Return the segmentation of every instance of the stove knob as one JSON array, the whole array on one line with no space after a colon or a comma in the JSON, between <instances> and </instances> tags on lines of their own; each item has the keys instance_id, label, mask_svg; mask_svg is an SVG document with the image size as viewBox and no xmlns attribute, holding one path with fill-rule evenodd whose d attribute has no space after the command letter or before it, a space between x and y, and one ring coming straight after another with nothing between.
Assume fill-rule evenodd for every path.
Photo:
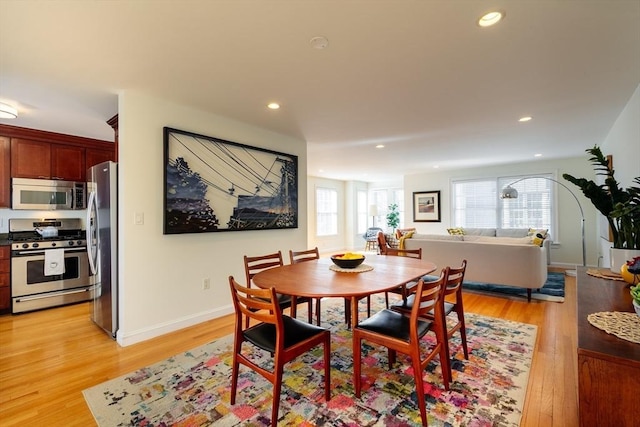
<instances>
[{"instance_id":1,"label":"stove knob","mask_svg":"<svg viewBox=\"0 0 640 427\"><path fill-rule=\"evenodd\" d=\"M80 246L84 244L85 243L81 240L78 240L77 243L77 245L81 245Z\"/></svg>"},{"instance_id":2,"label":"stove knob","mask_svg":"<svg viewBox=\"0 0 640 427\"><path fill-rule=\"evenodd\" d=\"M73 241L69 241L68 244L70 246L74 245L74 242Z\"/></svg>"},{"instance_id":3,"label":"stove knob","mask_svg":"<svg viewBox=\"0 0 640 427\"><path fill-rule=\"evenodd\" d=\"M54 243L53 241L51 244L52 247L55 247L56 245L55 241Z\"/></svg>"},{"instance_id":4,"label":"stove knob","mask_svg":"<svg viewBox=\"0 0 640 427\"><path fill-rule=\"evenodd\" d=\"M39 244L37 243L33 243L32 246L34 248L38 248L39 246Z\"/></svg>"},{"instance_id":5,"label":"stove knob","mask_svg":"<svg viewBox=\"0 0 640 427\"><path fill-rule=\"evenodd\" d=\"M22 246L22 248L27 249L29 246L29 244L25 243L23 243Z\"/></svg>"}]
</instances>

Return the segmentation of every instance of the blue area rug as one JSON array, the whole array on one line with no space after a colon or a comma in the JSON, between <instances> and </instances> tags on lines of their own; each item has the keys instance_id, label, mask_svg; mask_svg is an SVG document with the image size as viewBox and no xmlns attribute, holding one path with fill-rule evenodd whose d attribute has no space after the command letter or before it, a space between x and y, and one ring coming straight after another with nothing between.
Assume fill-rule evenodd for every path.
<instances>
[{"instance_id":1,"label":"blue area rug","mask_svg":"<svg viewBox=\"0 0 640 427\"><path fill-rule=\"evenodd\" d=\"M549 272L547 280L542 288L532 290L532 299L557 302L563 302L565 293L564 289L565 287L564 273ZM515 296L520 296L526 299L527 293L525 288L515 287L508 286L465 281L463 284L463 289L468 290L506 295Z\"/></svg>"}]
</instances>

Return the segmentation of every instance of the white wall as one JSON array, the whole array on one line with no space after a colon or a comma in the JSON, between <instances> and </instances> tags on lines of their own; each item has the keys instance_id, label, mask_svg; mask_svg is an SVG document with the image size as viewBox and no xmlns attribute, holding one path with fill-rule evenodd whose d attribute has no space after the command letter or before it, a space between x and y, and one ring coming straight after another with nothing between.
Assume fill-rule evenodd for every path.
<instances>
[{"instance_id":1,"label":"white wall","mask_svg":"<svg viewBox=\"0 0 640 427\"><path fill-rule=\"evenodd\" d=\"M119 96L119 225L120 305L120 329L116 340L123 346L153 337L232 312L228 276L232 275L244 284L243 255L257 255L281 250L287 261L289 249L307 247L306 142L263 130L235 121L157 99L128 90ZM226 232L172 235L163 235L163 126L194 132L257 147L298 155L299 229ZM144 213L144 225L134 225L134 213ZM202 278L211 278L211 290L202 290Z\"/></svg>"},{"instance_id":2,"label":"white wall","mask_svg":"<svg viewBox=\"0 0 640 427\"><path fill-rule=\"evenodd\" d=\"M632 182L635 177L640 177L640 84L634 92L626 106L621 113L601 146L603 153L612 155L613 166L615 171L615 176L621 187L626 188L635 184ZM601 265L607 267L610 265L610 259L609 248L613 245L605 239L599 237L599 251L602 258Z\"/></svg>"},{"instance_id":3,"label":"white wall","mask_svg":"<svg viewBox=\"0 0 640 427\"><path fill-rule=\"evenodd\" d=\"M451 227L451 181L455 179L503 176L525 176L537 173L553 173L558 181L566 183L579 200L585 214L585 236L587 252L587 265L597 265L597 241L596 210L582 194L579 188L571 189L572 184L562 178L563 173L595 180L595 175L586 157L552 160L540 159L532 162L448 171L440 170L422 174L408 175L404 178L405 201L405 227L415 227L419 233L428 233L447 234L446 228ZM577 202L566 189L558 186L556 193L558 204L558 235L552 237L555 243L551 250L551 263L558 265L582 265L581 215ZM441 222L433 223L413 222L413 192L434 191L441 191Z\"/></svg>"}]
</instances>

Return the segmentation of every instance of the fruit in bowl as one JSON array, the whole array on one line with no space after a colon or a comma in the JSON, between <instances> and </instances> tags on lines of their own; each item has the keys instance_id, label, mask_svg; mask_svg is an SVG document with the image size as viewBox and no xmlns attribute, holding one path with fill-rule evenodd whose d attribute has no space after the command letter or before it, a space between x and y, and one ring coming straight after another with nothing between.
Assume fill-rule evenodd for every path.
<instances>
[{"instance_id":1,"label":"fruit in bowl","mask_svg":"<svg viewBox=\"0 0 640 427\"><path fill-rule=\"evenodd\" d=\"M330 257L333 263L339 267L349 269L355 268L361 264L364 261L365 257L364 255L355 253L348 252L343 254L337 254Z\"/></svg>"}]
</instances>

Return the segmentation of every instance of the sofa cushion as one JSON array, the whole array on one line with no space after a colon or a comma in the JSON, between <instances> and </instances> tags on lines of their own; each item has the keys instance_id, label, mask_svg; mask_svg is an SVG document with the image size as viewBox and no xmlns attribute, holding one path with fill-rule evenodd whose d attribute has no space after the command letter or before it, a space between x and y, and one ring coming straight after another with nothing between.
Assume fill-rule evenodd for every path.
<instances>
[{"instance_id":1,"label":"sofa cushion","mask_svg":"<svg viewBox=\"0 0 640 427\"><path fill-rule=\"evenodd\" d=\"M442 240L463 241L463 235L452 235L428 234L424 234L414 233L411 238L413 240L417 239L422 240Z\"/></svg>"},{"instance_id":2,"label":"sofa cushion","mask_svg":"<svg viewBox=\"0 0 640 427\"><path fill-rule=\"evenodd\" d=\"M530 229L528 228L517 228L505 229L500 228L496 229L496 237L522 237L529 236L529 233Z\"/></svg>"},{"instance_id":3,"label":"sofa cushion","mask_svg":"<svg viewBox=\"0 0 640 427\"><path fill-rule=\"evenodd\" d=\"M466 242L475 242L497 244L520 245L528 245L532 244L531 238L529 236L519 237L500 237L478 236L469 236L465 235L463 240Z\"/></svg>"},{"instance_id":4,"label":"sofa cushion","mask_svg":"<svg viewBox=\"0 0 640 427\"><path fill-rule=\"evenodd\" d=\"M464 228L464 235L488 236L492 236L495 237L496 235L496 229L494 228Z\"/></svg>"}]
</instances>

